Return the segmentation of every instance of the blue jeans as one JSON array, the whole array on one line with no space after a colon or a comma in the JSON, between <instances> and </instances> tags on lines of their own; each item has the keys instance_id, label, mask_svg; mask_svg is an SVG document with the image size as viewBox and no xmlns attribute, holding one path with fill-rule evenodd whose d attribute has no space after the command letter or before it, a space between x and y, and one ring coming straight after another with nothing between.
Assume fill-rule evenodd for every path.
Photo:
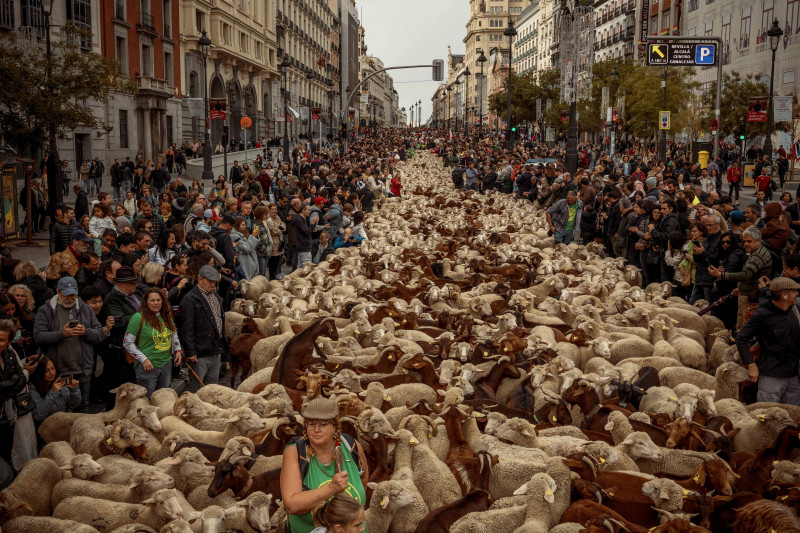
<instances>
[{"instance_id":1,"label":"blue jeans","mask_svg":"<svg viewBox=\"0 0 800 533\"><path fill-rule=\"evenodd\" d=\"M92 178L90 181L90 194L92 189L94 189L95 194L99 194L101 185L101 179L103 178Z\"/></svg>"},{"instance_id":2,"label":"blue jeans","mask_svg":"<svg viewBox=\"0 0 800 533\"><path fill-rule=\"evenodd\" d=\"M189 371L189 381L188 388L190 392L196 393L201 387L194 374L196 374L202 381L204 385L213 384L218 384L219 380L219 374L221 363L221 354L210 356L198 357L196 362L186 364L195 372Z\"/></svg>"},{"instance_id":3,"label":"blue jeans","mask_svg":"<svg viewBox=\"0 0 800 533\"><path fill-rule=\"evenodd\" d=\"M295 271L298 268L302 268L305 262L312 262L312 256L311 252L300 252L296 254L296 262L294 266Z\"/></svg>"},{"instance_id":4,"label":"blue jeans","mask_svg":"<svg viewBox=\"0 0 800 533\"><path fill-rule=\"evenodd\" d=\"M698 300L702 298L711 304L711 294L714 286L708 285L699 285L695 284L692 291L689 301L690 304L694 304Z\"/></svg>"},{"instance_id":5,"label":"blue jeans","mask_svg":"<svg viewBox=\"0 0 800 533\"><path fill-rule=\"evenodd\" d=\"M258 271L259 275L266 276L267 274L267 266L269 257L263 256L265 257L259 256L258 257L258 263L259 267Z\"/></svg>"},{"instance_id":6,"label":"blue jeans","mask_svg":"<svg viewBox=\"0 0 800 533\"><path fill-rule=\"evenodd\" d=\"M119 186L113 186L114 199L119 199L124 197L121 192L121 187Z\"/></svg>"},{"instance_id":7,"label":"blue jeans","mask_svg":"<svg viewBox=\"0 0 800 533\"><path fill-rule=\"evenodd\" d=\"M128 191L132 189L132 183L130 180L126 180L121 182L122 195L121 198L125 200L125 195Z\"/></svg>"},{"instance_id":8,"label":"blue jeans","mask_svg":"<svg viewBox=\"0 0 800 533\"><path fill-rule=\"evenodd\" d=\"M759 375L757 399L760 402L775 402L786 403L791 405L800 406L800 379L797 375L790 377L775 377Z\"/></svg>"},{"instance_id":9,"label":"blue jeans","mask_svg":"<svg viewBox=\"0 0 800 533\"><path fill-rule=\"evenodd\" d=\"M572 242L574 235L574 230L564 230L556 233L555 232L554 239L556 243L562 243L566 245L570 244Z\"/></svg>"},{"instance_id":10,"label":"blue jeans","mask_svg":"<svg viewBox=\"0 0 800 533\"><path fill-rule=\"evenodd\" d=\"M173 359L171 358L164 366L154 368L152 372L146 372L141 364L137 364L135 368L135 374L137 383L147 389L147 397L150 398L151 394L156 390L169 387L171 382L172 365Z\"/></svg>"}]
</instances>

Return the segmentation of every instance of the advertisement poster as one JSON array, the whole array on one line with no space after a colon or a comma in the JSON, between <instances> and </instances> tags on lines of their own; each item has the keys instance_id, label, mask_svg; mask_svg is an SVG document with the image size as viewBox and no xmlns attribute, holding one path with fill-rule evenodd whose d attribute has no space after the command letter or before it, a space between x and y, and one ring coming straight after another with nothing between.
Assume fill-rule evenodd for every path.
<instances>
[{"instance_id":1,"label":"advertisement poster","mask_svg":"<svg viewBox=\"0 0 800 533\"><path fill-rule=\"evenodd\" d=\"M745 164L744 168L743 187L754 187L755 171L755 164Z\"/></svg>"},{"instance_id":2,"label":"advertisement poster","mask_svg":"<svg viewBox=\"0 0 800 533\"><path fill-rule=\"evenodd\" d=\"M768 101L768 97L755 97L749 99L747 116L746 121L749 122L766 122Z\"/></svg>"},{"instance_id":3,"label":"advertisement poster","mask_svg":"<svg viewBox=\"0 0 800 533\"><path fill-rule=\"evenodd\" d=\"M15 186L15 181L16 165L4 165L2 172L2 225L0 225L0 234L7 239L17 237L17 230L15 212L14 208L16 195Z\"/></svg>"}]
</instances>

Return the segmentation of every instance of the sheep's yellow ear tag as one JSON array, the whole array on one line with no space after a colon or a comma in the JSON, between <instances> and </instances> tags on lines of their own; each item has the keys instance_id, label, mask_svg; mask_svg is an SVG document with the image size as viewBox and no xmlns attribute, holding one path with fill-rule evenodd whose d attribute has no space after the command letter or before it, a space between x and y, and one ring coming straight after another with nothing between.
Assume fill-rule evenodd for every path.
<instances>
[{"instance_id":1,"label":"sheep's yellow ear tag","mask_svg":"<svg viewBox=\"0 0 800 533\"><path fill-rule=\"evenodd\" d=\"M112 438L110 436L106 441L109 445L112 442Z\"/></svg>"},{"instance_id":2,"label":"sheep's yellow ear tag","mask_svg":"<svg viewBox=\"0 0 800 533\"><path fill-rule=\"evenodd\" d=\"M672 396L671 395L670 400L675 401L677 401L678 398L674 396Z\"/></svg>"},{"instance_id":3,"label":"sheep's yellow ear tag","mask_svg":"<svg viewBox=\"0 0 800 533\"><path fill-rule=\"evenodd\" d=\"M388 498L383 498L380 503L380 505L382 509L386 509L388 505L389 501Z\"/></svg>"},{"instance_id":4,"label":"sheep's yellow ear tag","mask_svg":"<svg viewBox=\"0 0 800 533\"><path fill-rule=\"evenodd\" d=\"M391 401L391 396L386 395L388 396L386 396L386 401Z\"/></svg>"},{"instance_id":5,"label":"sheep's yellow ear tag","mask_svg":"<svg viewBox=\"0 0 800 533\"><path fill-rule=\"evenodd\" d=\"M693 479L696 483L699 483L699 474L698 474L694 476Z\"/></svg>"},{"instance_id":6,"label":"sheep's yellow ear tag","mask_svg":"<svg viewBox=\"0 0 800 533\"><path fill-rule=\"evenodd\" d=\"M388 358L388 360L393 360L393 355L389 355Z\"/></svg>"},{"instance_id":7,"label":"sheep's yellow ear tag","mask_svg":"<svg viewBox=\"0 0 800 533\"><path fill-rule=\"evenodd\" d=\"M684 499L688 497L689 491L688 489L683 489L682 491Z\"/></svg>"},{"instance_id":8,"label":"sheep's yellow ear tag","mask_svg":"<svg viewBox=\"0 0 800 533\"><path fill-rule=\"evenodd\" d=\"M340 366L340 364L337 364L335 367L335 369L338 369Z\"/></svg>"},{"instance_id":9,"label":"sheep's yellow ear tag","mask_svg":"<svg viewBox=\"0 0 800 533\"><path fill-rule=\"evenodd\" d=\"M410 372L405 368L402 369L404 374L408 374Z\"/></svg>"},{"instance_id":10,"label":"sheep's yellow ear tag","mask_svg":"<svg viewBox=\"0 0 800 533\"><path fill-rule=\"evenodd\" d=\"M177 445L177 443L173 442L170 446L170 452L173 452L175 448Z\"/></svg>"},{"instance_id":11,"label":"sheep's yellow ear tag","mask_svg":"<svg viewBox=\"0 0 800 533\"><path fill-rule=\"evenodd\" d=\"M608 494L611 498L612 496L613 498L614 494L613 492L609 492Z\"/></svg>"},{"instance_id":12,"label":"sheep's yellow ear tag","mask_svg":"<svg viewBox=\"0 0 800 533\"><path fill-rule=\"evenodd\" d=\"M545 493L545 500L551 503L554 501L554 495L553 491L548 489Z\"/></svg>"},{"instance_id":13,"label":"sheep's yellow ear tag","mask_svg":"<svg viewBox=\"0 0 800 533\"><path fill-rule=\"evenodd\" d=\"M604 458L602 457L600 457L599 460L600 463L603 464L606 462Z\"/></svg>"}]
</instances>

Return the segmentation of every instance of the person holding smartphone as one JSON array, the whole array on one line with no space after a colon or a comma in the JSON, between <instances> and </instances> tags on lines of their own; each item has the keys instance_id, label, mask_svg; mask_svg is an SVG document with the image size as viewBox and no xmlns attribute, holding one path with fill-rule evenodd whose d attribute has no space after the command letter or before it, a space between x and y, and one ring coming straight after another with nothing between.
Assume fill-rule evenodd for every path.
<instances>
[{"instance_id":1,"label":"person holding smartphone","mask_svg":"<svg viewBox=\"0 0 800 533\"><path fill-rule=\"evenodd\" d=\"M33 412L33 418L37 425L50 415L57 412L64 412L76 409L81 402L81 394L78 381L73 376L57 377L55 365L47 355L42 354L38 360L35 369L31 375L29 389L36 406Z\"/></svg>"},{"instance_id":2,"label":"person holding smartphone","mask_svg":"<svg viewBox=\"0 0 800 533\"><path fill-rule=\"evenodd\" d=\"M105 339L106 333L91 308L78 297L78 287L75 279L67 276L58 281L56 295L48 302L39 308L34 323L34 341L40 345L41 350L54 362L57 377L77 376L80 388L81 402L76 411L88 412L88 403L91 373L94 366L94 345Z\"/></svg>"}]
</instances>

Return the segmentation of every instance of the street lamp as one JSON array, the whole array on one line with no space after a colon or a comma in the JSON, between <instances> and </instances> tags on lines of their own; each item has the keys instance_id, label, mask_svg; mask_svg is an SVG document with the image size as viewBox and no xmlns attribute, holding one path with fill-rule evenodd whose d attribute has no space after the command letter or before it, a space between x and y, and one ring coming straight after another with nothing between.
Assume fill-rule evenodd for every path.
<instances>
[{"instance_id":1,"label":"street lamp","mask_svg":"<svg viewBox=\"0 0 800 533\"><path fill-rule=\"evenodd\" d=\"M479 120L479 137L482 137L482 115L483 107L482 107L484 95L483 91L484 91L483 85L484 79L484 64L488 61L484 53L482 48L480 51L480 55L477 60L480 65L481 69L480 78L479 113L480 113Z\"/></svg>"},{"instance_id":2,"label":"street lamp","mask_svg":"<svg viewBox=\"0 0 800 533\"><path fill-rule=\"evenodd\" d=\"M418 126L420 127L422 126L421 117L421 101L420 99L417 103L417 116Z\"/></svg>"},{"instance_id":3,"label":"street lamp","mask_svg":"<svg viewBox=\"0 0 800 533\"><path fill-rule=\"evenodd\" d=\"M777 18L775 18L772 26L767 33L772 53L772 58L770 82L770 88L767 115L767 119L766 136L763 148L764 154L768 156L771 162L773 154L771 137L773 125L773 95L775 56L781 37L784 33L780 26Z\"/></svg>"},{"instance_id":4,"label":"street lamp","mask_svg":"<svg viewBox=\"0 0 800 533\"><path fill-rule=\"evenodd\" d=\"M292 65L287 55L284 56L281 62L278 66L282 73L284 90L283 99L284 107L283 111L284 115L284 128L283 151L284 156L283 161L287 161L289 156L288 120L288 101L287 103L288 93L287 74L288 68Z\"/></svg>"},{"instance_id":5,"label":"street lamp","mask_svg":"<svg viewBox=\"0 0 800 533\"><path fill-rule=\"evenodd\" d=\"M212 168L212 149L210 145L210 118L208 92L207 67L207 62L210 49L212 42L204 28L198 41L203 59L203 68L204 82L203 86L204 94L205 118L206 118L203 153L204 167L202 175L202 180L214 181L214 174Z\"/></svg>"},{"instance_id":6,"label":"street lamp","mask_svg":"<svg viewBox=\"0 0 800 533\"><path fill-rule=\"evenodd\" d=\"M333 116L333 109L334 105L333 94L334 84L331 78L327 82L329 98L329 123L328 127L329 129L328 134L328 138L332 140L332 132L333 124L332 120Z\"/></svg>"},{"instance_id":7,"label":"street lamp","mask_svg":"<svg viewBox=\"0 0 800 533\"><path fill-rule=\"evenodd\" d=\"M468 99L469 77L472 75L468 67L467 67L464 73L465 79L465 125L464 123L465 129L465 136L468 136L468 131L469 119L468 112L469 106Z\"/></svg>"},{"instance_id":8,"label":"street lamp","mask_svg":"<svg viewBox=\"0 0 800 533\"><path fill-rule=\"evenodd\" d=\"M615 116L614 109L616 101L615 98L616 84L618 72L615 64L611 71L612 82L611 97L611 104L612 112L611 123L610 146L610 154L612 158L614 157L615 141L615 133L616 129L615 124Z\"/></svg>"},{"instance_id":9,"label":"street lamp","mask_svg":"<svg viewBox=\"0 0 800 533\"><path fill-rule=\"evenodd\" d=\"M661 137L659 145L659 152L658 156L659 160L666 163L666 129L661 129ZM667 85L668 75L669 71L667 66L664 66L663 79L661 82L661 86L663 89L663 110L667 110Z\"/></svg>"},{"instance_id":10,"label":"street lamp","mask_svg":"<svg viewBox=\"0 0 800 533\"><path fill-rule=\"evenodd\" d=\"M513 55L512 48L512 43L513 39L518 33L510 19L509 23L503 34L508 37L509 45L509 62L507 82L507 139L506 144L510 149L513 145L513 141L511 137L511 88L512 66Z\"/></svg>"}]
</instances>

